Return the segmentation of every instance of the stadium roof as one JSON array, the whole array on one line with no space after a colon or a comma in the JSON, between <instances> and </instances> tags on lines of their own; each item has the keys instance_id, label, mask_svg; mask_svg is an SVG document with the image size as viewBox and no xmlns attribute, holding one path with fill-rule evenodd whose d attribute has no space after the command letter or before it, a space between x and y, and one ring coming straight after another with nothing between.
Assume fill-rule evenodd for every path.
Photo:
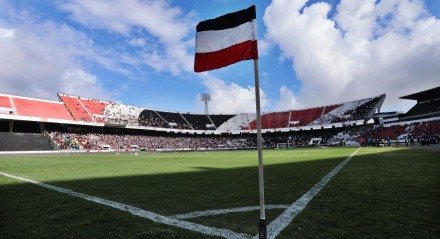
<instances>
[{"instance_id":1,"label":"stadium roof","mask_svg":"<svg viewBox=\"0 0 440 239\"><path fill-rule=\"evenodd\" d=\"M432 99L437 98L440 96L440 86L438 87L437 87L423 91L422 91L412 94L400 97L400 99L418 100L419 101Z\"/></svg>"}]
</instances>

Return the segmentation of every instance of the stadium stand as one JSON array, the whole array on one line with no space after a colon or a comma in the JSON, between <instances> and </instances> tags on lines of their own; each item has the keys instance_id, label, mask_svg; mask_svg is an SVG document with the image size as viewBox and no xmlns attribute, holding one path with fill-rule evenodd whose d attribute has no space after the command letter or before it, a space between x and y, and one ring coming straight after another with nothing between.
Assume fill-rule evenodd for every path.
<instances>
[{"instance_id":1,"label":"stadium stand","mask_svg":"<svg viewBox=\"0 0 440 239\"><path fill-rule=\"evenodd\" d=\"M440 121L436 120L437 121L431 121L419 123L414 129L412 132L412 134L416 137L420 137L426 135L431 135L440 133Z\"/></svg>"},{"instance_id":2,"label":"stadium stand","mask_svg":"<svg viewBox=\"0 0 440 239\"><path fill-rule=\"evenodd\" d=\"M103 123L105 120L104 114L104 110L106 107L106 106L110 104L110 102L102 101L95 99L88 99L78 97L80 101L87 111L92 116L96 123L97 122Z\"/></svg>"},{"instance_id":3,"label":"stadium stand","mask_svg":"<svg viewBox=\"0 0 440 239\"><path fill-rule=\"evenodd\" d=\"M207 130L228 131L251 130L256 129L256 119L255 114L249 114L245 113L234 115L210 115L173 112L158 111L131 106L94 99L89 99L77 96L73 96L59 93L58 96L71 116L63 116L60 118L93 123L98 123L120 125L139 126L143 126L155 128L164 128L194 130ZM361 118L367 118L369 113L375 106L373 100L367 104L363 104L372 99L365 99L337 105L332 105L300 110L293 110L281 112L273 112L262 115L262 121L263 129L273 129L304 126L323 125ZM2 97L1 101L4 106L12 106L8 101L8 97ZM4 110L4 113L10 113L10 110Z\"/></svg>"},{"instance_id":4,"label":"stadium stand","mask_svg":"<svg viewBox=\"0 0 440 239\"><path fill-rule=\"evenodd\" d=\"M45 119L51 118L56 119L72 120L72 117L61 102L42 100L24 97L13 96L15 97L11 97L16 111L16 115L22 116L37 117Z\"/></svg>"},{"instance_id":5,"label":"stadium stand","mask_svg":"<svg viewBox=\"0 0 440 239\"><path fill-rule=\"evenodd\" d=\"M371 137L383 139L389 138L391 139L395 139L400 135L408 133L409 132L405 129L408 128L404 125L392 125L394 126L386 127L378 127L370 133L369 137Z\"/></svg>"},{"instance_id":6,"label":"stadium stand","mask_svg":"<svg viewBox=\"0 0 440 239\"><path fill-rule=\"evenodd\" d=\"M305 126L323 125L351 121L356 121L360 120L367 121L372 117L376 109L380 108L386 95L381 95L376 97L343 103L344 104L337 104L319 107L299 110L293 110L282 112L273 112L262 115L262 129L270 129ZM249 129L256 129L256 120L252 120L249 125Z\"/></svg>"},{"instance_id":7,"label":"stadium stand","mask_svg":"<svg viewBox=\"0 0 440 239\"><path fill-rule=\"evenodd\" d=\"M15 109L13 107L11 103L12 99L9 96L5 95L0 95L0 114L13 114L15 113Z\"/></svg>"},{"instance_id":8,"label":"stadium stand","mask_svg":"<svg viewBox=\"0 0 440 239\"><path fill-rule=\"evenodd\" d=\"M58 94L58 95L60 99L65 105L65 106L69 111L74 119L80 121L86 121L91 122L95 121L92 118L91 114L88 112L83 104L77 96L71 96L63 94Z\"/></svg>"},{"instance_id":9,"label":"stadium stand","mask_svg":"<svg viewBox=\"0 0 440 239\"><path fill-rule=\"evenodd\" d=\"M292 126L301 126L308 125L319 117L320 117L325 107L317 107L319 108L314 108L302 110L297 110L291 111L291 113L289 125Z\"/></svg>"},{"instance_id":10,"label":"stadium stand","mask_svg":"<svg viewBox=\"0 0 440 239\"><path fill-rule=\"evenodd\" d=\"M256 114L242 113L240 113L231 118L223 123L222 125L218 126L217 130L220 131L226 132L244 130L250 130L250 126L249 128L250 123L256 119Z\"/></svg>"},{"instance_id":11,"label":"stadium stand","mask_svg":"<svg viewBox=\"0 0 440 239\"><path fill-rule=\"evenodd\" d=\"M134 106L130 106L122 104L116 103L112 103L108 105L107 105L104 110L104 116L106 120L106 123L110 124L125 125L135 125L133 126L139 125L139 120L141 116L140 115L143 110L142 108Z\"/></svg>"},{"instance_id":12,"label":"stadium stand","mask_svg":"<svg viewBox=\"0 0 440 239\"><path fill-rule=\"evenodd\" d=\"M437 87L430 89L412 94L405 96L400 97L400 99L417 100L416 105L412 108L405 114L400 117L401 120L407 120L420 119L432 117L436 117L440 116L440 87Z\"/></svg>"},{"instance_id":13,"label":"stadium stand","mask_svg":"<svg viewBox=\"0 0 440 239\"><path fill-rule=\"evenodd\" d=\"M142 148L146 150L168 150L239 149L254 148L256 144L255 139L256 115L249 113L222 115L212 115L159 111L94 99L58 94L60 102L35 99L31 98L0 94L0 116L0 131L10 133L6 135L10 143L20 136L29 146L28 150L53 148L47 145L45 130L50 132L51 143L61 150L103 150L107 149L130 150ZM384 120L375 120L375 124L366 123L380 108L385 98L384 94L379 96L337 104L306 109L265 113L262 117L264 148L276 148L278 143L285 144L289 142L299 146L308 146L318 139L320 145L340 145L354 140L364 145L377 145L387 139L412 140L437 142L440 129L439 117L432 113L438 111L438 102L432 93L415 94L419 99L417 105L405 115L423 115L424 120L401 121L397 117L399 113L375 114L382 117L392 117L388 124L383 124ZM12 150L8 143L0 145L1 150ZM26 150L21 148L17 146L17 150ZM420 96L428 96L428 100ZM33 117L30 122L29 116Z\"/></svg>"},{"instance_id":14,"label":"stadium stand","mask_svg":"<svg viewBox=\"0 0 440 239\"><path fill-rule=\"evenodd\" d=\"M24 151L47 150L51 150L53 149L50 143L47 138L45 138L42 134L22 133L18 133L0 132L0 151Z\"/></svg>"},{"instance_id":15,"label":"stadium stand","mask_svg":"<svg viewBox=\"0 0 440 239\"><path fill-rule=\"evenodd\" d=\"M218 115L209 115L209 117L212 121L214 124L216 128L221 126L223 124L230 119L236 115L230 115L232 114L226 115L220 114Z\"/></svg>"},{"instance_id":16,"label":"stadium stand","mask_svg":"<svg viewBox=\"0 0 440 239\"><path fill-rule=\"evenodd\" d=\"M109 147L114 150L121 151L128 151L140 148L147 150L190 150L217 149L226 148L231 149L238 148L243 149L256 147L255 141L250 139L250 136L242 138L223 136L212 137L204 136L193 137L183 136L153 136L138 134L114 134L92 133L83 134L62 132L50 132L49 134L51 138L60 149L66 149L71 150L75 149L82 150L97 150Z\"/></svg>"},{"instance_id":17,"label":"stadium stand","mask_svg":"<svg viewBox=\"0 0 440 239\"><path fill-rule=\"evenodd\" d=\"M192 129L192 128L187 121L183 118L181 114L179 113L170 112L156 111L158 115L168 123L169 128L186 129Z\"/></svg>"},{"instance_id":18,"label":"stadium stand","mask_svg":"<svg viewBox=\"0 0 440 239\"><path fill-rule=\"evenodd\" d=\"M397 140L401 143L405 143L405 141L412 141L420 143L423 138L429 138L431 144L439 143L440 127L440 120L431 120L433 121L417 122L408 123L402 122L398 124L390 125L367 125L349 128L332 137L329 142L349 141L348 140L360 142L364 146L377 146L378 142L384 144L388 144L389 141L394 144Z\"/></svg>"},{"instance_id":19,"label":"stadium stand","mask_svg":"<svg viewBox=\"0 0 440 239\"><path fill-rule=\"evenodd\" d=\"M103 115L104 110L106 106L110 104L109 102L106 102L94 99L86 99L80 98L80 100L87 110L92 114Z\"/></svg>"},{"instance_id":20,"label":"stadium stand","mask_svg":"<svg viewBox=\"0 0 440 239\"><path fill-rule=\"evenodd\" d=\"M0 95L0 107L7 108L12 108L10 101L10 97L6 96L4 96Z\"/></svg>"},{"instance_id":21,"label":"stadium stand","mask_svg":"<svg viewBox=\"0 0 440 239\"><path fill-rule=\"evenodd\" d=\"M139 125L148 127L165 128L170 128L169 124L155 111L151 110L144 110L140 113L139 118Z\"/></svg>"},{"instance_id":22,"label":"stadium stand","mask_svg":"<svg viewBox=\"0 0 440 239\"><path fill-rule=\"evenodd\" d=\"M209 149L213 150L224 149L247 149L256 147L255 135L251 134L225 135L200 136L188 135L184 136L180 135L167 134L163 135L151 135L136 131L130 133L125 131L103 133L93 130L89 132L78 133L55 131L49 133L51 137L59 149L70 150L95 150L112 149L118 151L131 151L135 149L141 149L150 151L197 150L205 150ZM347 128L335 128L315 130L288 132L274 132L263 134L264 148L276 148L278 143L292 142L296 147L301 146L310 146L311 139L320 138L320 145L331 145L335 137L347 134L358 137L362 134L373 131L371 124L370 126L354 126ZM347 136L346 140L351 138Z\"/></svg>"},{"instance_id":23,"label":"stadium stand","mask_svg":"<svg viewBox=\"0 0 440 239\"><path fill-rule=\"evenodd\" d=\"M130 151L134 149L134 145L138 149L167 151L172 150L180 150L231 149L247 149L256 147L256 140L253 134L205 136L190 136L168 135L164 136L139 134L139 131L132 134L99 133L95 132L83 133L73 133L54 131L49 133L51 137L59 149L74 150L98 150L109 147L114 150L119 151ZM263 146L266 148L272 148L276 147L277 143L284 143L290 140L297 146L308 146L311 139L318 137L322 138L322 143L326 144L327 140L342 129L328 129L326 130L304 131L281 133L268 133L263 136L264 142Z\"/></svg>"},{"instance_id":24,"label":"stadium stand","mask_svg":"<svg viewBox=\"0 0 440 239\"><path fill-rule=\"evenodd\" d=\"M372 117L372 113L374 113L374 109L381 99L380 95L379 97L375 97L370 99L366 102L358 107L355 108L351 113L351 120L367 120L371 118Z\"/></svg>"},{"instance_id":25,"label":"stadium stand","mask_svg":"<svg viewBox=\"0 0 440 239\"><path fill-rule=\"evenodd\" d=\"M423 102L418 104L417 104L406 113L406 116L414 116L427 114L436 113L440 112L440 102Z\"/></svg>"},{"instance_id":26,"label":"stadium stand","mask_svg":"<svg viewBox=\"0 0 440 239\"><path fill-rule=\"evenodd\" d=\"M210 129L211 130L215 130L216 127L208 116L203 114L204 115L198 114L192 114L188 113L186 114L182 114L182 117L191 125L193 129L198 130L206 130Z\"/></svg>"},{"instance_id":27,"label":"stadium stand","mask_svg":"<svg viewBox=\"0 0 440 239\"><path fill-rule=\"evenodd\" d=\"M329 113L333 116L330 118L330 122L333 123L348 121L364 120L365 121L369 119L373 116L375 109L380 108L384 100L385 95L381 95L376 97L365 99L349 102L343 104L339 107ZM336 115L334 111L338 112ZM322 122L326 124L326 121ZM376 104L380 104L379 106Z\"/></svg>"},{"instance_id":28,"label":"stadium stand","mask_svg":"<svg viewBox=\"0 0 440 239\"><path fill-rule=\"evenodd\" d=\"M336 104L334 105L324 106L324 108L322 112L321 117L337 108L341 106L340 104Z\"/></svg>"},{"instance_id":29,"label":"stadium stand","mask_svg":"<svg viewBox=\"0 0 440 239\"><path fill-rule=\"evenodd\" d=\"M284 128L288 127L289 121L290 111L286 111L288 112L275 112L264 114L262 115L261 120L262 128L268 129L271 128ZM256 121L256 119L249 124L250 129L255 129L257 128Z\"/></svg>"}]
</instances>

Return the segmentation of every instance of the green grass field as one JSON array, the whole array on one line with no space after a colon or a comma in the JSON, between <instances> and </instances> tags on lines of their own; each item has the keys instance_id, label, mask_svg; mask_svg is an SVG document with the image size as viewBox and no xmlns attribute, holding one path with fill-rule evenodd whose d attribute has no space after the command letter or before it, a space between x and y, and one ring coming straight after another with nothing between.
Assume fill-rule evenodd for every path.
<instances>
[{"instance_id":1,"label":"green grass field","mask_svg":"<svg viewBox=\"0 0 440 239\"><path fill-rule=\"evenodd\" d=\"M176 215L208 210L258 206L258 176L256 151L229 151L225 152L165 153L142 153L138 156L123 154L89 154L22 156L0 156L0 172L27 178L93 196L137 207L144 210L172 218ZM276 238L440 238L440 152L435 150L380 148L363 148L327 184ZM0 238L215 238L208 235L156 222L119 210L28 183L0 175ZM356 148L328 148L324 149L264 150L266 195L266 205L290 205L308 191L334 168L356 150ZM251 236L256 236L259 216L257 210L197 217L181 220L215 228L221 228ZM268 223L278 217L285 208L267 210Z\"/></svg>"}]
</instances>

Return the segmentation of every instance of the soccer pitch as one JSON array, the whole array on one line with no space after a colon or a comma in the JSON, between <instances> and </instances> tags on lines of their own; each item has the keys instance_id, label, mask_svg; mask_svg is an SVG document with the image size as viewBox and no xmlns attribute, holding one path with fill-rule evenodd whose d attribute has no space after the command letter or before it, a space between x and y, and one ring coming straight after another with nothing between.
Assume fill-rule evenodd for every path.
<instances>
[{"instance_id":1,"label":"soccer pitch","mask_svg":"<svg viewBox=\"0 0 440 239\"><path fill-rule=\"evenodd\" d=\"M0 238L236 238L253 238L258 231L258 176L257 151L224 151L220 152L162 153L142 153L137 156L126 154L72 154L0 156L0 206ZM402 238L440 238L440 152L432 150L397 148L310 148L290 150L264 150L265 182L268 228L276 229L268 238L381 238L385 237ZM298 211L286 216L291 220L280 231L277 219L290 208ZM305 196L309 203L299 210L297 200ZM312 198L306 196L317 185L322 187ZM323 183L321 182L333 172L332 178ZM32 183L22 181L31 179Z\"/></svg>"}]
</instances>

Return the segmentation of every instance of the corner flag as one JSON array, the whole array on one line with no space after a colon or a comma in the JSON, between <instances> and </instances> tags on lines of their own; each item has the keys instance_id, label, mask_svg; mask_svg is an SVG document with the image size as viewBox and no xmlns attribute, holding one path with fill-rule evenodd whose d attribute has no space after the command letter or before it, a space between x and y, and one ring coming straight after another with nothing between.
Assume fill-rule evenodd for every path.
<instances>
[{"instance_id":1,"label":"corner flag","mask_svg":"<svg viewBox=\"0 0 440 239\"><path fill-rule=\"evenodd\" d=\"M267 230L265 214L264 183L261 124L260 95L258 64L258 56L256 26L256 9L254 5L246 9L231 13L212 19L200 22L197 26L196 43L196 50L194 68L194 72L201 72L216 69L230 65L240 61L254 59L255 88L257 135L257 145L258 149L259 173L260 218L258 235L260 239L267 239Z\"/></svg>"},{"instance_id":2,"label":"corner flag","mask_svg":"<svg viewBox=\"0 0 440 239\"><path fill-rule=\"evenodd\" d=\"M258 59L258 54L256 30L256 10L254 5L246 9L224 15L217 18L203 21L198 24L196 28L196 49L194 69L195 72L201 72L215 69L227 66L243 60Z\"/></svg>"}]
</instances>

